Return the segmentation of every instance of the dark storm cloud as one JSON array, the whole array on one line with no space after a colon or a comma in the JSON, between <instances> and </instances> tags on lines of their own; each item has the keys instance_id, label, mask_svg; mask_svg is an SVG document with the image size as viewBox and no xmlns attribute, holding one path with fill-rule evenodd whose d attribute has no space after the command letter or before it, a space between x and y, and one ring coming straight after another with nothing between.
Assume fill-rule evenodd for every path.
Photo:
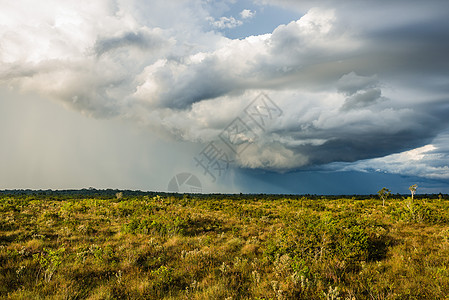
<instances>
[{"instance_id":1,"label":"dark storm cloud","mask_svg":"<svg viewBox=\"0 0 449 300\"><path fill-rule=\"evenodd\" d=\"M367 77L359 76L353 72L350 73L342 76L338 82L337 86L339 92L343 93L347 97L342 107L342 110L348 110L352 109L363 108L382 100L388 100L381 97L381 90L376 76Z\"/></svg>"},{"instance_id":2,"label":"dark storm cloud","mask_svg":"<svg viewBox=\"0 0 449 300\"><path fill-rule=\"evenodd\" d=\"M342 1L337 4L329 1L274 1L269 5L282 5L302 12L304 16L298 20L275 28L272 33L235 40L224 38L221 32L203 31L211 14L204 10L200 2L170 2L166 7L157 3L117 4L113 14L109 10L79 11L58 26L14 24L0 32L2 47L0 54L2 79L9 84L49 95L86 114L101 117L119 116L159 129L180 139L210 141L234 118L239 102L244 109L248 99L255 96L258 89L268 93L284 111L283 117L261 135L257 145L236 158L238 164L245 167L287 170L309 165L374 158L420 147L430 143L447 129L449 72L449 2L432 0L428 2L410 1ZM42 43L38 48L28 43L33 37ZM108 26L97 26L97 19L103 20Z\"/></svg>"},{"instance_id":3,"label":"dark storm cloud","mask_svg":"<svg viewBox=\"0 0 449 300\"><path fill-rule=\"evenodd\" d=\"M347 163L337 162L326 165L324 168L330 170L356 171L367 172L376 172L414 176L431 179L436 183L443 184L446 188L449 181L449 138L449 131L447 130L439 134L436 138L432 140L432 144L395 154L391 154L380 158L361 160L354 163Z\"/></svg>"},{"instance_id":4,"label":"dark storm cloud","mask_svg":"<svg viewBox=\"0 0 449 300\"><path fill-rule=\"evenodd\" d=\"M378 86L379 82L376 76L358 76L356 73L352 72L351 73L343 75L339 80L337 85L338 91L350 96L358 92L358 91L370 88L374 88Z\"/></svg>"},{"instance_id":5,"label":"dark storm cloud","mask_svg":"<svg viewBox=\"0 0 449 300\"><path fill-rule=\"evenodd\" d=\"M337 110L325 117L329 119L334 119L331 124L319 123L320 116L308 124L310 125L304 127L304 123L296 129L292 127L285 131L277 132L280 136L291 136L293 140L300 140L319 139L326 142L319 144L308 144L296 146L287 144L288 148L297 153L307 154L308 160L307 165L324 164L336 161L352 162L363 159L383 156L408 150L431 143L436 136L447 128L449 121L446 117L449 113L448 105L440 103L431 105L419 105L414 111L407 109L394 110L390 109L367 110L344 113ZM344 121L338 120L340 113ZM438 110L438 114L433 113Z\"/></svg>"},{"instance_id":6,"label":"dark storm cloud","mask_svg":"<svg viewBox=\"0 0 449 300\"><path fill-rule=\"evenodd\" d=\"M344 104L342 107L343 110L348 110L352 109L363 108L373 104L381 100L381 91L378 87L373 89L365 90L352 95L346 99Z\"/></svg>"},{"instance_id":7,"label":"dark storm cloud","mask_svg":"<svg viewBox=\"0 0 449 300\"><path fill-rule=\"evenodd\" d=\"M164 82L172 87L161 93L160 98L160 106L169 108L185 110L191 108L192 104L206 100L210 100L225 95L231 91L238 90L239 86L238 80L228 75L228 71L222 67L216 56L207 59L202 63L190 67L187 72L177 73L175 74L169 70L161 69L158 73L158 80ZM172 62L170 63L178 64L178 62Z\"/></svg>"}]
</instances>

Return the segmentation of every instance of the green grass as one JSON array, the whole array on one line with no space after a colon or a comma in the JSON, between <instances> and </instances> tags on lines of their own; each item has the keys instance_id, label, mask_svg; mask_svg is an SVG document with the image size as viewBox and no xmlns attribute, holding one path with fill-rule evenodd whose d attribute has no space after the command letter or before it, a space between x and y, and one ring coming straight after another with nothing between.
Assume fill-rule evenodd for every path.
<instances>
[{"instance_id":1,"label":"green grass","mask_svg":"<svg viewBox=\"0 0 449 300\"><path fill-rule=\"evenodd\" d=\"M449 201L434 199L389 199L383 207L381 199L311 199L261 198L216 196L211 198L127 196L120 198L59 199L33 196L0 196L0 298L15 299L325 299L449 299Z\"/></svg>"}]
</instances>

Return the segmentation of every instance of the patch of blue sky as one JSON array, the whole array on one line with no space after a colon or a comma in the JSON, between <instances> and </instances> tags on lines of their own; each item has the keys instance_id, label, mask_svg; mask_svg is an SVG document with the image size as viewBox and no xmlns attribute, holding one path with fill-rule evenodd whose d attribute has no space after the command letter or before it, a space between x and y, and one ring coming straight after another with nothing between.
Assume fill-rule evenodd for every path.
<instances>
[{"instance_id":1,"label":"patch of blue sky","mask_svg":"<svg viewBox=\"0 0 449 300\"><path fill-rule=\"evenodd\" d=\"M230 4L226 7L220 6L220 10L214 6L214 12L220 12L220 14L211 14L215 20L219 20L222 17L233 18L241 25L222 28L213 28L217 31L220 31L223 35L231 39L242 39L251 36L260 35L270 33L280 25L286 24L299 19L303 16L299 12L291 10L287 10L281 7L276 6L256 4L251 1L243 0L245 1L237 1L234 3ZM245 18L241 14L244 10L249 10L253 16Z\"/></svg>"}]
</instances>

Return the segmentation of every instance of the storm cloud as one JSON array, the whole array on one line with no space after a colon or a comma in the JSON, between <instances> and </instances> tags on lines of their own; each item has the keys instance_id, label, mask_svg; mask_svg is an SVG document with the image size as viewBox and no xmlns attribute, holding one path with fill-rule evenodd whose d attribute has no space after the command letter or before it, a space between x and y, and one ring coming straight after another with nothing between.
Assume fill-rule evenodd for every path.
<instances>
[{"instance_id":1,"label":"storm cloud","mask_svg":"<svg viewBox=\"0 0 449 300\"><path fill-rule=\"evenodd\" d=\"M103 0L92 4L88 0L75 5L69 1L44 1L36 13L27 8L27 1L7 5L0 11L0 84L41 94L56 99L68 107L95 118L120 118L131 120L152 130L177 139L206 143L217 138L221 131L261 92L266 93L283 110L283 115L262 132L254 145L234 159L242 167L285 171L324 164L367 160L418 149L447 152L440 142L425 148L448 133L449 85L449 3L445 1L390 1L386 3L373 3L369 1L342 1L335 5L329 1L275 1L254 1L255 5L279 6L298 11L298 20L274 28L265 34L236 39L227 38L220 29L233 28L244 24L235 16L217 16L206 1L176 1L165 7L156 3L152 6L138 1L125 2ZM256 11L244 10L247 22L259 16Z\"/></svg>"}]
</instances>

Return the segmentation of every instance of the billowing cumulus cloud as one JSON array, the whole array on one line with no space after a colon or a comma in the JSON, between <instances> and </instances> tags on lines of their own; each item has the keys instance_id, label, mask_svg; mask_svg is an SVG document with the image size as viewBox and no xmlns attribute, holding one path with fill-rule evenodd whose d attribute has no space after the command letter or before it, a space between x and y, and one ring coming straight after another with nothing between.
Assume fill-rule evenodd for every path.
<instances>
[{"instance_id":1,"label":"billowing cumulus cloud","mask_svg":"<svg viewBox=\"0 0 449 300\"><path fill-rule=\"evenodd\" d=\"M59 100L66 106L94 117L114 117L132 120L175 138L206 143L217 138L221 132L261 90L269 95L284 113L257 136L257 141L234 159L239 166L285 171L301 167L339 162L351 162L385 156L417 148L428 153L433 140L448 131L449 29L448 2L434 0L426 3L397 1L373 4L367 1L343 1L337 5L326 1L273 1L268 5L280 5L304 13L298 20L278 26L270 33L235 39L226 38L219 29L230 29L258 17L257 13L249 9L242 10L239 16L216 16L208 1L174 1L164 6L155 1L102 1L95 2L43 1L35 11L28 0L5 4L0 12L0 84L36 92Z\"/></svg>"}]
</instances>

